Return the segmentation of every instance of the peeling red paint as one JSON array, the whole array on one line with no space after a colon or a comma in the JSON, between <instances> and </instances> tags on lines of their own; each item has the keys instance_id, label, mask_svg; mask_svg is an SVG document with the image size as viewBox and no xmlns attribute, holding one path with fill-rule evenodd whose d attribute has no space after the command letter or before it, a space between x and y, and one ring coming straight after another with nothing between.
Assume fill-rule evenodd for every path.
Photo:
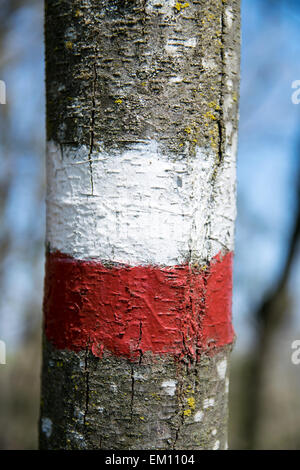
<instances>
[{"instance_id":1,"label":"peeling red paint","mask_svg":"<svg viewBox=\"0 0 300 470\"><path fill-rule=\"evenodd\" d=\"M104 350L134 360L149 351L155 354L171 354L179 358L185 356L196 358L198 353L212 351L233 341L234 334L231 321L232 269L232 253L216 256L205 271L192 268L187 265L167 267L148 266L128 267L108 267L98 262L77 260L56 252L47 254L44 309L45 315L45 331L48 339L56 348L77 351L88 348L97 356L101 357Z\"/></svg>"}]
</instances>

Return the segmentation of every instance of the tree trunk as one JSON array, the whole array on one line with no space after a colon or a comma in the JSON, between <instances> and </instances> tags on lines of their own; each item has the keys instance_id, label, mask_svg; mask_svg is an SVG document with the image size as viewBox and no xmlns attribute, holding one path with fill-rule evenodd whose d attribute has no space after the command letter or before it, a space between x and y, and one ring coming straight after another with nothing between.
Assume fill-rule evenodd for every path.
<instances>
[{"instance_id":1,"label":"tree trunk","mask_svg":"<svg viewBox=\"0 0 300 470\"><path fill-rule=\"evenodd\" d=\"M171 0L47 0L46 6L47 170L47 252L44 309L44 329L40 447L45 449L224 449L227 445L228 360L234 336L231 321L232 262L235 210L235 162L237 139L239 64L239 0L195 0L186 2Z\"/></svg>"}]
</instances>

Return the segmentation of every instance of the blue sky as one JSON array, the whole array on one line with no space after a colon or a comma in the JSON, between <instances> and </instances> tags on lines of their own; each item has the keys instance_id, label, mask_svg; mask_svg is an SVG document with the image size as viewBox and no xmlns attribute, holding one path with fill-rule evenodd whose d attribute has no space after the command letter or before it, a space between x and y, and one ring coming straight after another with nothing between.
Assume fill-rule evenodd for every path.
<instances>
[{"instance_id":1,"label":"blue sky","mask_svg":"<svg viewBox=\"0 0 300 470\"><path fill-rule=\"evenodd\" d=\"M238 163L238 215L236 231L236 241L234 307L234 317L238 338L237 347L242 348L250 338L248 319L262 296L273 284L283 263L295 212L295 179L298 162L297 147L297 139L300 134L300 107L291 103L292 82L300 77L300 30L299 5L295 2L281 2L284 6L277 10L272 8L267 9L267 1L244 0L242 11L242 51L240 117Z\"/></svg>"}]
</instances>

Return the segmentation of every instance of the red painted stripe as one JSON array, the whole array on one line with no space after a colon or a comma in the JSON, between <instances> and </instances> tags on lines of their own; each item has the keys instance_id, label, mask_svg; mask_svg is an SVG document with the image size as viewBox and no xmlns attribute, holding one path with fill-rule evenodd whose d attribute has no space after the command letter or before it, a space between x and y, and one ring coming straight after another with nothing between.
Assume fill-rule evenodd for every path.
<instances>
[{"instance_id":1,"label":"red painted stripe","mask_svg":"<svg viewBox=\"0 0 300 470\"><path fill-rule=\"evenodd\" d=\"M108 267L98 262L77 260L56 252L47 256L44 305L46 337L59 349L67 349L77 351L89 348L97 356L101 357L103 350L134 360L147 351L157 354L171 354L180 358L186 355L196 358L198 353L211 350L232 342L234 334L231 322L232 269L232 253L216 256L205 271L194 269L187 265L168 267L141 266L137 267Z\"/></svg>"}]
</instances>

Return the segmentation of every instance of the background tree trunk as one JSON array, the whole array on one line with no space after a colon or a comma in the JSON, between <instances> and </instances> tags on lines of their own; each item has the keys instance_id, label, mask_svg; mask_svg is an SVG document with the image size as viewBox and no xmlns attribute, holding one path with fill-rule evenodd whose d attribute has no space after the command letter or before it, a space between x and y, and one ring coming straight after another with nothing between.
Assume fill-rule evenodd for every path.
<instances>
[{"instance_id":1,"label":"background tree trunk","mask_svg":"<svg viewBox=\"0 0 300 470\"><path fill-rule=\"evenodd\" d=\"M227 445L227 425L228 359L233 339L231 315L232 259L235 211L235 162L237 139L239 64L239 0L164 1L158 0L47 0L46 6L47 168L47 255L44 308L45 312L40 447L46 449L224 449Z\"/></svg>"}]
</instances>

